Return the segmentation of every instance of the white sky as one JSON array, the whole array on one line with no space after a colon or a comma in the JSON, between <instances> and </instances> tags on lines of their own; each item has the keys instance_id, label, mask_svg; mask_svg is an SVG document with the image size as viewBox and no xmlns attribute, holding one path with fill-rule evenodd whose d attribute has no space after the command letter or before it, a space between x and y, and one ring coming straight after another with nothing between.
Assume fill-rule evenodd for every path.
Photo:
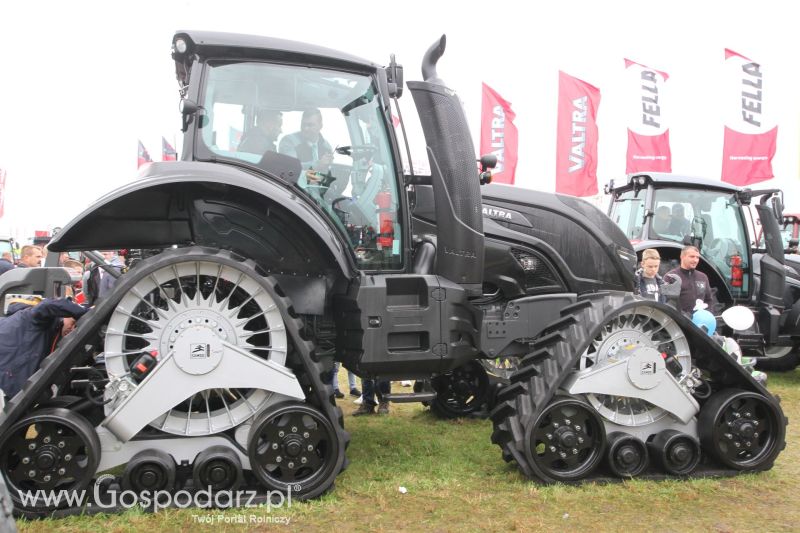
<instances>
[{"instance_id":1,"label":"white sky","mask_svg":"<svg viewBox=\"0 0 800 533\"><path fill-rule=\"evenodd\" d=\"M0 167L7 169L6 214L0 221L0 233L12 232L25 241L35 230L63 226L99 196L136 178L136 139L141 139L155 160L161 159L160 136L179 141L178 93L169 49L174 31L184 28L269 35L321 44L386 64L391 52L405 68L406 80L420 79L419 62L425 49L442 33L448 34L447 50L439 65L440 76L461 95L478 146L481 81L486 82L512 103L519 132L518 186L550 191L554 188L558 69L598 86L603 95L599 110L599 186L624 176L627 138L624 57L669 73L669 100L662 109L670 123L673 172L720 179L724 111L720 108L724 47L762 63L766 109L779 117L778 145L772 168L778 177L758 186L785 188L787 208L800 210L800 114L797 54L800 37L790 3L769 0L741 1L604 2L580 0L545 4L503 0L443 2L405 0L398 2L329 1L290 2L181 0L122 2L79 0L0 2ZM408 93L401 100L406 113L412 102Z\"/></svg>"}]
</instances>

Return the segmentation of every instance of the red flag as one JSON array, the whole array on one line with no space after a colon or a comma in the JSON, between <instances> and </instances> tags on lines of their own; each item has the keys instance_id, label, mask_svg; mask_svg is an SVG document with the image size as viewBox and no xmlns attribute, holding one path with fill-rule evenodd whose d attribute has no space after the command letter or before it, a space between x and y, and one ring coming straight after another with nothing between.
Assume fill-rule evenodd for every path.
<instances>
[{"instance_id":1,"label":"red flag","mask_svg":"<svg viewBox=\"0 0 800 533\"><path fill-rule=\"evenodd\" d=\"M514 184L518 153L518 133L513 121L516 115L511 108L511 104L500 96L497 92L483 82L482 87L482 109L480 155L492 154L497 156L497 165L492 172L492 181L498 183Z\"/></svg>"},{"instance_id":2,"label":"red flag","mask_svg":"<svg viewBox=\"0 0 800 533\"><path fill-rule=\"evenodd\" d=\"M0 167L0 218L2 218L4 214L4 203L5 193L6 171Z\"/></svg>"},{"instance_id":3,"label":"red flag","mask_svg":"<svg viewBox=\"0 0 800 533\"><path fill-rule=\"evenodd\" d=\"M667 73L659 71L625 58L628 93L628 139L626 173L633 173L643 171L671 172L671 154L668 128L663 110L665 86L669 77Z\"/></svg>"},{"instance_id":4,"label":"red flag","mask_svg":"<svg viewBox=\"0 0 800 533\"><path fill-rule=\"evenodd\" d=\"M166 139L162 135L162 161L177 161L177 153L175 149L168 143Z\"/></svg>"},{"instance_id":5,"label":"red flag","mask_svg":"<svg viewBox=\"0 0 800 533\"><path fill-rule=\"evenodd\" d=\"M138 159L137 168L139 168L143 165L147 163L152 162L152 160L148 152L140 140L138 142Z\"/></svg>"},{"instance_id":6,"label":"red flag","mask_svg":"<svg viewBox=\"0 0 800 533\"><path fill-rule=\"evenodd\" d=\"M745 186L774 178L771 162L776 152L777 129L775 118L763 104L768 86L764 82L764 70L761 65L733 51L725 49L725 93L723 94L726 118L725 122L722 169L722 180L738 186Z\"/></svg>"},{"instance_id":7,"label":"red flag","mask_svg":"<svg viewBox=\"0 0 800 533\"><path fill-rule=\"evenodd\" d=\"M597 194L597 155L598 133L596 119L601 97L599 89L581 80L559 71L559 86L556 167L556 192L577 196L589 196Z\"/></svg>"}]
</instances>

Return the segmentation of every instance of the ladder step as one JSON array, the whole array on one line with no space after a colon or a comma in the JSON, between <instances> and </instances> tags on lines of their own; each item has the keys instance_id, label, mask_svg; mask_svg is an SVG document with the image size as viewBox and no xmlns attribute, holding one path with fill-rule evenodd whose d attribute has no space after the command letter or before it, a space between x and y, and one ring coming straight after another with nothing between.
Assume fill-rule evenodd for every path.
<instances>
[{"instance_id":1,"label":"ladder step","mask_svg":"<svg viewBox=\"0 0 800 533\"><path fill-rule=\"evenodd\" d=\"M435 400L437 393L435 392L422 392L418 393L397 393L383 394L383 399L390 402L399 403L429 402Z\"/></svg>"}]
</instances>

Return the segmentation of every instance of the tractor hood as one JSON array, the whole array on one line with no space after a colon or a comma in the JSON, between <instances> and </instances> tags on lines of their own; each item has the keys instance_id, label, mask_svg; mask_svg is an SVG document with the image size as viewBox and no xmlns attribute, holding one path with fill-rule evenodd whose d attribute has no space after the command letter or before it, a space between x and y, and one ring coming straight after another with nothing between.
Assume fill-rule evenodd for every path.
<instances>
[{"instance_id":1,"label":"tractor hood","mask_svg":"<svg viewBox=\"0 0 800 533\"><path fill-rule=\"evenodd\" d=\"M562 269L571 280L570 284L577 293L614 287L624 290L633 290L633 273L637 266L637 259L634 249L622 231L600 210L586 201L570 196L542 192L502 185L488 185L483 188L483 216L488 221L485 225L487 237L496 233L506 239L513 238L551 248L560 259ZM504 229L517 233L516 237Z\"/></svg>"}]
</instances>

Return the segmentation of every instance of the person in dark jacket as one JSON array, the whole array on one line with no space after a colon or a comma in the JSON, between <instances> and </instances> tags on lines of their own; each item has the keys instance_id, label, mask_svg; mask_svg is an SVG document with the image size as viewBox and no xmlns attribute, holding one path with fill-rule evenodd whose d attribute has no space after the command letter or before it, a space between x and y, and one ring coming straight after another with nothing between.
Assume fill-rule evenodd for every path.
<instances>
[{"instance_id":1,"label":"person in dark jacket","mask_svg":"<svg viewBox=\"0 0 800 533\"><path fill-rule=\"evenodd\" d=\"M6 272L15 268L13 261L12 254L9 252L4 252L0 258L0 275Z\"/></svg>"},{"instance_id":2,"label":"person in dark jacket","mask_svg":"<svg viewBox=\"0 0 800 533\"><path fill-rule=\"evenodd\" d=\"M22 387L27 380L38 368L43 359L52 352L59 340L74 329L76 321L87 312L86 308L80 306L68 299L44 299L38 304L33 301L24 300L15 302L10 305L6 317L0 319L0 388L7 397L13 397Z\"/></svg>"},{"instance_id":3,"label":"person in dark jacket","mask_svg":"<svg viewBox=\"0 0 800 533\"><path fill-rule=\"evenodd\" d=\"M645 249L642 255L641 268L636 271L634 275L634 292L639 295L645 298L663 303L667 303L667 299L662 288L665 284L662 278L658 273L660 262L660 256L657 250L653 249Z\"/></svg>"},{"instance_id":4,"label":"person in dark jacket","mask_svg":"<svg viewBox=\"0 0 800 533\"><path fill-rule=\"evenodd\" d=\"M697 300L702 300L710 310L714 308L711 288L708 277L702 272L696 270L701 254L696 246L685 246L682 250L680 256L680 267L674 269L665 274L665 281L669 283L673 278L681 281L678 305L679 310L691 317L694 311Z\"/></svg>"}]
</instances>

